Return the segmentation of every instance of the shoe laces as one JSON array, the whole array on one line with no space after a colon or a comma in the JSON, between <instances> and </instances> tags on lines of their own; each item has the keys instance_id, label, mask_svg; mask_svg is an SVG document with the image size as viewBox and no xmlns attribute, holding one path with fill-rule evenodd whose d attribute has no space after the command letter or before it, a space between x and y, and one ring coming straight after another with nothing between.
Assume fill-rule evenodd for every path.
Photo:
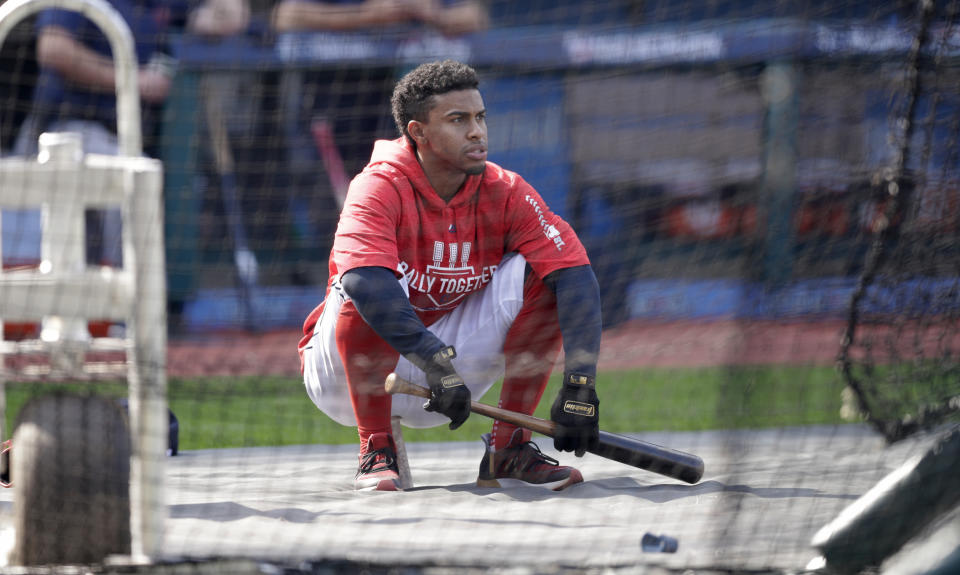
<instances>
[{"instance_id":1,"label":"shoe laces","mask_svg":"<svg viewBox=\"0 0 960 575\"><path fill-rule=\"evenodd\" d=\"M377 449L367 453L362 456L359 469L360 473L368 473L374 471L379 471L385 469L393 469L396 465L396 460L394 450L388 446Z\"/></svg>"},{"instance_id":2,"label":"shoe laces","mask_svg":"<svg viewBox=\"0 0 960 575\"><path fill-rule=\"evenodd\" d=\"M511 447L517 450L517 454L513 457L509 459L512 467L520 467L522 464L522 470L529 470L544 463L553 466L559 466L559 461L543 453L537 444L532 441L527 442Z\"/></svg>"}]
</instances>

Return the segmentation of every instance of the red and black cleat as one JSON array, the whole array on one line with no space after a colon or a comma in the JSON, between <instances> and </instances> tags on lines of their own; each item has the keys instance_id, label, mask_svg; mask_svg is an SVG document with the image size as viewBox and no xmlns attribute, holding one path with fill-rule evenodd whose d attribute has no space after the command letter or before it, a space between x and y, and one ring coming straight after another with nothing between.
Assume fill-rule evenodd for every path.
<instances>
[{"instance_id":1,"label":"red and black cleat","mask_svg":"<svg viewBox=\"0 0 960 575\"><path fill-rule=\"evenodd\" d=\"M499 450L493 450L490 434L484 434L482 438L486 449L480 465L477 485L481 487L503 487L511 485L532 485L559 491L583 481L582 474L576 468L559 465L558 461L542 453L539 447L525 435L523 429L516 429L508 446Z\"/></svg>"},{"instance_id":2,"label":"red and black cleat","mask_svg":"<svg viewBox=\"0 0 960 575\"><path fill-rule=\"evenodd\" d=\"M355 480L355 490L399 491L400 480L395 446L392 436L386 433L378 433L370 436L364 449L359 456L360 464Z\"/></svg>"}]
</instances>

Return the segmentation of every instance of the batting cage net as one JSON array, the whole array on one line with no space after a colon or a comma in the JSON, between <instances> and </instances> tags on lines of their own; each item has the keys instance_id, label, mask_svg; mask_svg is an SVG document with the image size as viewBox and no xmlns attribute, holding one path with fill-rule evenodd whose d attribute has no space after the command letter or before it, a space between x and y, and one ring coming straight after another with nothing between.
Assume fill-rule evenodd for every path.
<instances>
[{"instance_id":1,"label":"batting cage net","mask_svg":"<svg viewBox=\"0 0 960 575\"><path fill-rule=\"evenodd\" d=\"M0 440L0 572L127 572L308 573L955 573L960 569L960 148L960 34L957 1L523 0L377 1L203 0L187 3L128 0L6 0L0 4L0 397ZM597 374L601 440L583 457L555 449L550 411L561 386L562 358L527 426L538 465L574 466L584 480L559 491L531 484L492 486L482 464L493 419L504 421L498 380L459 429L392 418L400 491L357 490L359 430L319 411L305 386L297 350L305 318L327 296L330 252L350 181L369 162L374 140L398 138L390 100L396 81L421 63L446 59L467 63L479 73L491 161L521 175L583 242L600 287L603 330ZM459 249L437 277L470 267L470 248ZM392 405L425 401L391 378ZM532 476L526 459L511 473Z\"/></svg>"}]
</instances>

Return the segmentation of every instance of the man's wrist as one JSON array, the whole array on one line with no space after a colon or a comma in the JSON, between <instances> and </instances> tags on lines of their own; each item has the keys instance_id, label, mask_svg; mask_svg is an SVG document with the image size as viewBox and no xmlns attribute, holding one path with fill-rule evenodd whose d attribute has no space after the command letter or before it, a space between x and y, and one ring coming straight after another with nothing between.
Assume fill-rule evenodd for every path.
<instances>
[{"instance_id":1,"label":"man's wrist","mask_svg":"<svg viewBox=\"0 0 960 575\"><path fill-rule=\"evenodd\" d=\"M564 386L576 390L587 388L595 388L595 384L596 380L595 376L572 372L564 372Z\"/></svg>"},{"instance_id":2,"label":"man's wrist","mask_svg":"<svg viewBox=\"0 0 960 575\"><path fill-rule=\"evenodd\" d=\"M431 364L438 365L450 364L453 359L457 356L455 348L451 345L447 345L434 353L431 358Z\"/></svg>"},{"instance_id":3,"label":"man's wrist","mask_svg":"<svg viewBox=\"0 0 960 575\"><path fill-rule=\"evenodd\" d=\"M438 387L443 389L447 389L464 386L463 380L456 371L452 364L452 360L456 357L456 352L454 346L445 346L432 355L428 372L428 383L433 387Z\"/></svg>"}]
</instances>

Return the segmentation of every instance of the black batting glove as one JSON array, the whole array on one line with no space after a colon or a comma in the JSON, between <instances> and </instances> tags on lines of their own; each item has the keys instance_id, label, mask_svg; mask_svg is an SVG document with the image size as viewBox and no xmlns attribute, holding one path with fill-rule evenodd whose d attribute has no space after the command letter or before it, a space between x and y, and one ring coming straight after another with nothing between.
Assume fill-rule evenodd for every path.
<instances>
[{"instance_id":1,"label":"black batting glove","mask_svg":"<svg viewBox=\"0 0 960 575\"><path fill-rule=\"evenodd\" d=\"M425 370L427 382L431 393L431 398L423 406L426 411L439 412L450 418L449 429L454 430L461 426L470 414L471 400L471 393L452 365L451 360L457 356L453 346L448 346L435 353Z\"/></svg>"},{"instance_id":2,"label":"black batting glove","mask_svg":"<svg viewBox=\"0 0 960 575\"><path fill-rule=\"evenodd\" d=\"M562 386L551 409L551 420L557 424L554 436L554 448L560 451L574 451L576 456L580 457L589 449L596 447L599 440L599 401L595 388L595 377L565 372Z\"/></svg>"}]
</instances>

